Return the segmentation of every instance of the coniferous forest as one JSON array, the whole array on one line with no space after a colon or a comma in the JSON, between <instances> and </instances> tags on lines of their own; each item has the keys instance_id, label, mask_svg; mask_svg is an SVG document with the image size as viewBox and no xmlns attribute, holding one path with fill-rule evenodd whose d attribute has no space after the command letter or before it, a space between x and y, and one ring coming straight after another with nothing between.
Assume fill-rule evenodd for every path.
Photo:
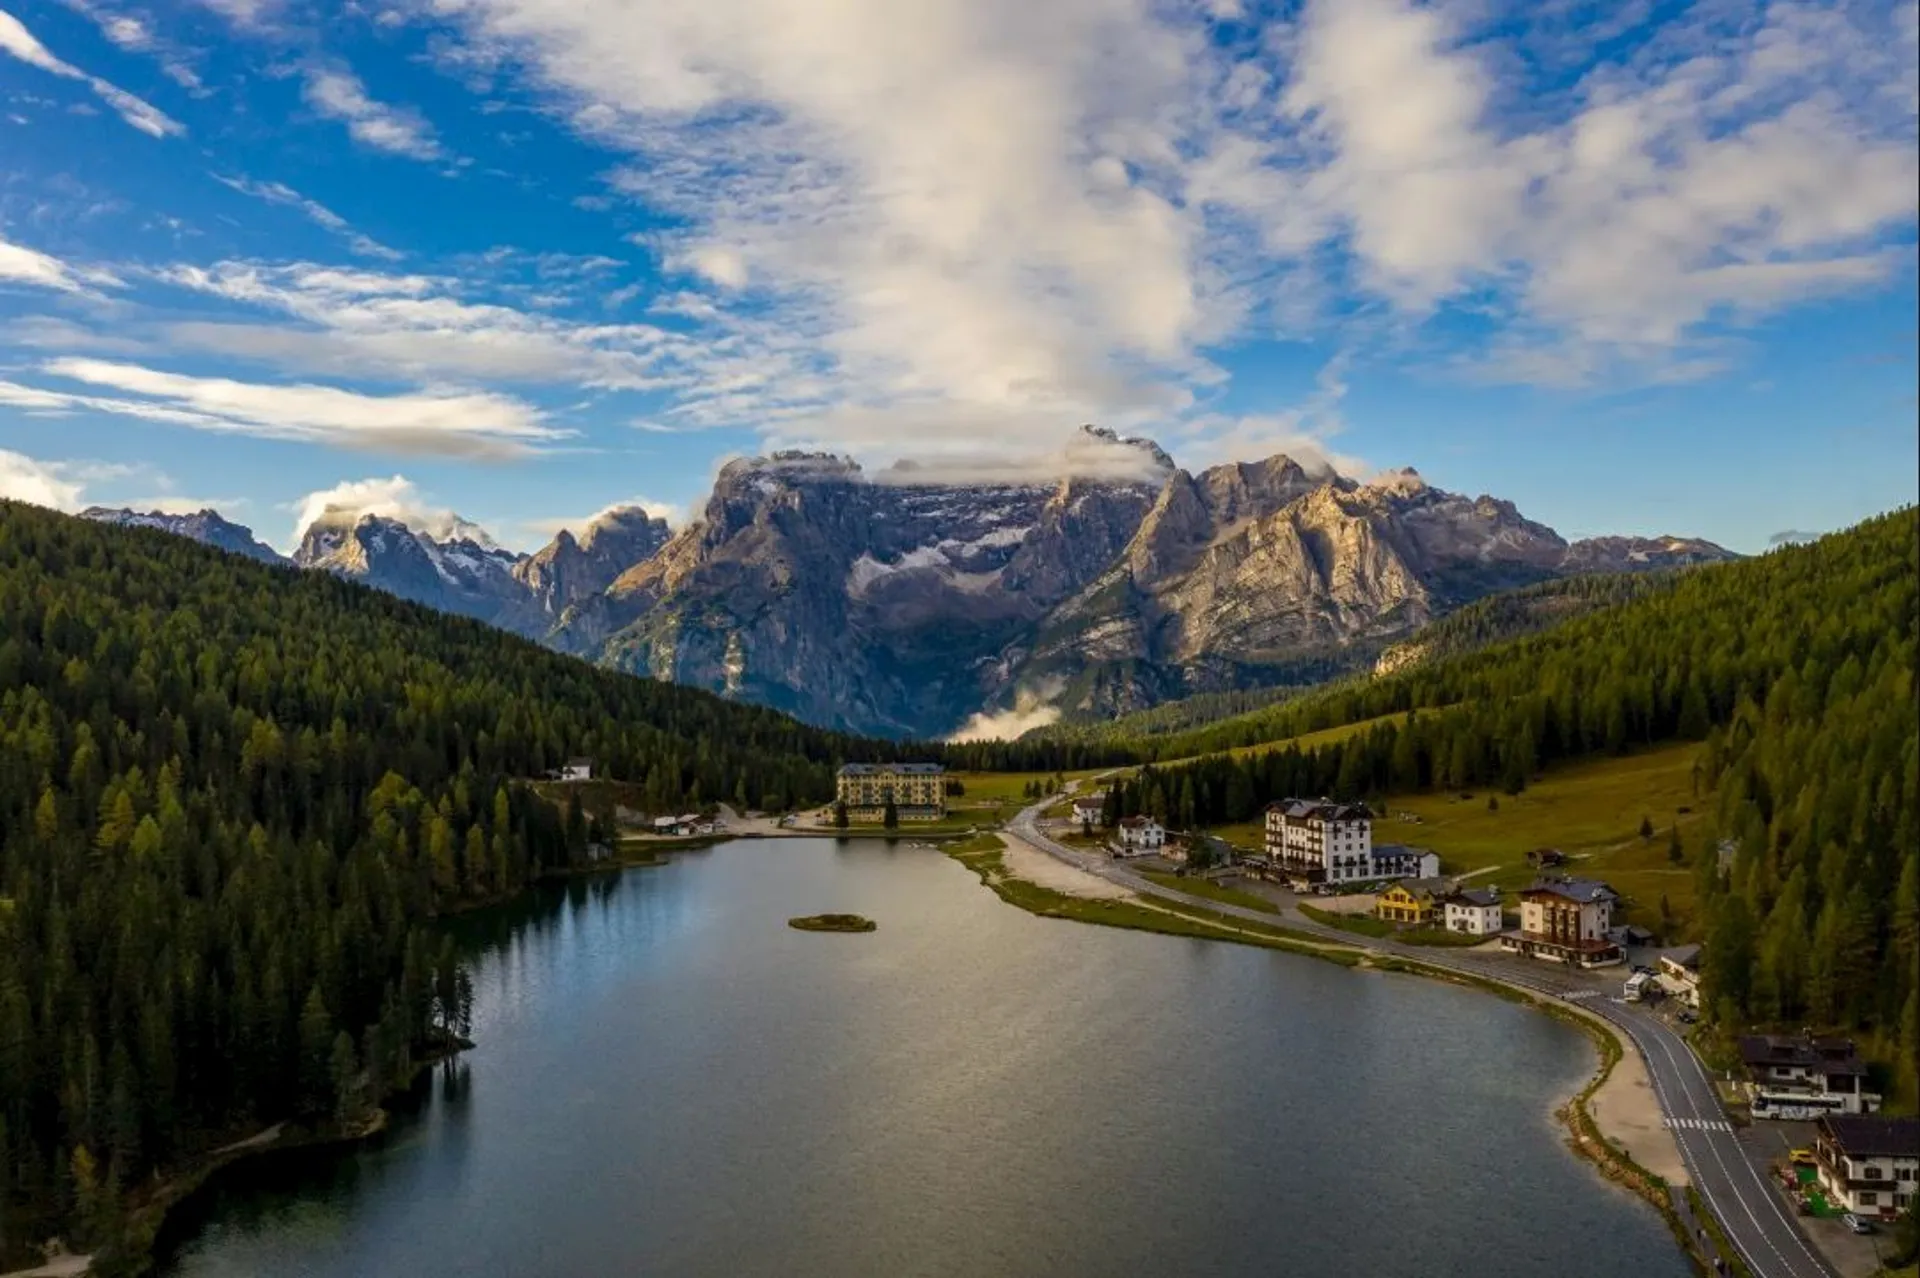
<instances>
[{"instance_id":1,"label":"coniferous forest","mask_svg":"<svg viewBox=\"0 0 1920 1278\"><path fill-rule=\"evenodd\" d=\"M114 528L0 501L0 1260L51 1234L98 1246L156 1174L279 1119L352 1121L426 1053L465 1029L468 995L458 962L422 925L439 912L504 895L584 858L593 830L577 803L557 808L520 782L579 754L673 806L717 800L770 808L830 797L835 761L880 749L687 689L605 672L488 628L321 575L267 568L162 532Z\"/></svg>"},{"instance_id":2,"label":"coniferous forest","mask_svg":"<svg viewBox=\"0 0 1920 1278\"><path fill-rule=\"evenodd\" d=\"M1705 999L1719 1024L1817 1025L1867 1034L1892 1057L1897 1094L1912 1102L1920 1050L1920 718L1916 717L1915 655L1920 586L1920 514L1909 507L1812 544L1782 548L1755 560L1685 572L1670 587L1530 637L1367 683L1343 687L1273 712L1293 731L1374 720L1356 735L1305 752L1295 747L1144 769L1110 789L1110 816L1152 813L1178 828L1250 820L1274 797L1325 794L1355 800L1428 788L1497 787L1518 794L1545 764L1671 741L1701 741L1699 784L1717 794L1716 844L1730 853L1694 857L1703 906Z\"/></svg>"}]
</instances>

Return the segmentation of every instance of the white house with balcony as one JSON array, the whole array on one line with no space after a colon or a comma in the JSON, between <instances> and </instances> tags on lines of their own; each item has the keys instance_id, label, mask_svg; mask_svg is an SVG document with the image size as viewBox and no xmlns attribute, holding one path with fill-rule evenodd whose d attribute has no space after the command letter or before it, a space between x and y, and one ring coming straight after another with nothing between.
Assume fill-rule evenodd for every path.
<instances>
[{"instance_id":1,"label":"white house with balcony","mask_svg":"<svg viewBox=\"0 0 1920 1278\"><path fill-rule=\"evenodd\" d=\"M1269 805L1265 814L1265 851L1270 862L1289 877L1317 884L1359 883L1376 878L1370 810L1361 804L1340 804L1324 798L1316 800L1286 799Z\"/></svg>"},{"instance_id":2,"label":"white house with balcony","mask_svg":"<svg viewBox=\"0 0 1920 1278\"><path fill-rule=\"evenodd\" d=\"M1816 1172L1819 1184L1830 1199L1858 1217L1891 1221L1910 1207L1920 1189L1920 1119L1849 1115L1821 1117L1814 1146Z\"/></svg>"}]
</instances>

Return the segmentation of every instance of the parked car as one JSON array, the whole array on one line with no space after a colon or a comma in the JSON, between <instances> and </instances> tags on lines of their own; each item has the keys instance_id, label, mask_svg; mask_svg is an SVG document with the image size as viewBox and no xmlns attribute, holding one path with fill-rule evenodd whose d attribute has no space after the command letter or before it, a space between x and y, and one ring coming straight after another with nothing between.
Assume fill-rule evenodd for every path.
<instances>
[{"instance_id":1,"label":"parked car","mask_svg":"<svg viewBox=\"0 0 1920 1278\"><path fill-rule=\"evenodd\" d=\"M1690 1008L1687 1008L1680 1011L1678 1018L1682 1023L1690 1025L1697 1023L1699 1014Z\"/></svg>"},{"instance_id":2,"label":"parked car","mask_svg":"<svg viewBox=\"0 0 1920 1278\"><path fill-rule=\"evenodd\" d=\"M1653 967L1642 964L1636 964L1632 966L1632 971L1637 974L1655 975L1656 971Z\"/></svg>"},{"instance_id":3,"label":"parked car","mask_svg":"<svg viewBox=\"0 0 1920 1278\"><path fill-rule=\"evenodd\" d=\"M1858 1235L1865 1235L1874 1233L1875 1229L1872 1223L1852 1213L1848 1213L1842 1216L1842 1221L1850 1231Z\"/></svg>"}]
</instances>

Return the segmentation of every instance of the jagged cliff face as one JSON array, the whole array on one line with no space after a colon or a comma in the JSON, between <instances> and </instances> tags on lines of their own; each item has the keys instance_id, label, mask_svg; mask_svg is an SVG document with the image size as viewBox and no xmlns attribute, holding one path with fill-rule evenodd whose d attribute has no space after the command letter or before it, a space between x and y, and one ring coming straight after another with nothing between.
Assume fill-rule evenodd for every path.
<instances>
[{"instance_id":1,"label":"jagged cliff face","mask_svg":"<svg viewBox=\"0 0 1920 1278\"><path fill-rule=\"evenodd\" d=\"M675 534L639 509L615 510L529 556L514 556L459 519L423 531L387 517L327 516L308 529L292 561L503 626L594 661L771 705L813 722L888 736L943 736L978 712L1046 704L1069 716L1108 716L1196 692L1316 680L1363 668L1428 621L1494 592L1570 573L1633 571L1731 558L1717 545L1687 538L1601 538L1569 544L1504 501L1435 490L1409 469L1362 484L1279 457L1186 473L1153 444L1088 429L1061 454L1073 479L1010 477L996 470L949 482L905 465L870 475L843 458L798 452L733 462L722 470L701 517ZM95 510L90 517L150 523L260 557L280 558L210 512L184 519Z\"/></svg>"},{"instance_id":2,"label":"jagged cliff face","mask_svg":"<svg viewBox=\"0 0 1920 1278\"><path fill-rule=\"evenodd\" d=\"M578 538L563 528L549 545L513 566L512 577L533 596L533 602L543 616L556 621L571 605L603 593L621 574L653 557L672 537L666 522L636 507L611 511L591 522Z\"/></svg>"},{"instance_id":3,"label":"jagged cliff face","mask_svg":"<svg viewBox=\"0 0 1920 1278\"><path fill-rule=\"evenodd\" d=\"M1059 602L1113 562L1154 500L1152 482L1067 480L1051 484L931 484L893 471L870 478L851 462L821 455L787 454L731 464L722 471L702 518L600 595L569 610L553 638L557 644L639 673L687 682L774 705L816 722L903 735L942 731L963 719L1003 689L1002 654Z\"/></svg>"}]
</instances>

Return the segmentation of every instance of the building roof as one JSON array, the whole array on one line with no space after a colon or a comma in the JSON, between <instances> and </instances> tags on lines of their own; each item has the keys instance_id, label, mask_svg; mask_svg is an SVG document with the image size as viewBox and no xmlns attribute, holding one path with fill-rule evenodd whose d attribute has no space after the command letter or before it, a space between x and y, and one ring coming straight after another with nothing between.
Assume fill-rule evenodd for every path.
<instances>
[{"instance_id":1,"label":"building roof","mask_svg":"<svg viewBox=\"0 0 1920 1278\"><path fill-rule=\"evenodd\" d=\"M1855 1115L1827 1115L1820 1120L1821 1129L1847 1157L1859 1158L1920 1156L1920 1118Z\"/></svg>"},{"instance_id":2,"label":"building roof","mask_svg":"<svg viewBox=\"0 0 1920 1278\"><path fill-rule=\"evenodd\" d=\"M1400 844L1387 844L1375 843L1372 848L1375 859L1408 859L1435 855L1430 849Z\"/></svg>"},{"instance_id":3,"label":"building roof","mask_svg":"<svg viewBox=\"0 0 1920 1278\"><path fill-rule=\"evenodd\" d=\"M1453 893L1451 900L1464 905L1482 907L1494 907L1499 905L1501 898L1496 890L1484 888L1461 889Z\"/></svg>"},{"instance_id":4,"label":"building roof","mask_svg":"<svg viewBox=\"0 0 1920 1278\"><path fill-rule=\"evenodd\" d=\"M567 760L566 766L571 767L590 766L592 762L591 757L574 757Z\"/></svg>"},{"instance_id":5,"label":"building roof","mask_svg":"<svg viewBox=\"0 0 1920 1278\"><path fill-rule=\"evenodd\" d=\"M1093 807L1098 808L1104 806L1105 797L1102 793L1096 795L1076 797L1073 801L1073 805L1077 808L1086 807Z\"/></svg>"},{"instance_id":6,"label":"building roof","mask_svg":"<svg viewBox=\"0 0 1920 1278\"><path fill-rule=\"evenodd\" d=\"M943 774L945 770L943 765L935 763L889 763L879 764L851 763L840 767L838 776L869 776L892 775L926 776Z\"/></svg>"},{"instance_id":7,"label":"building roof","mask_svg":"<svg viewBox=\"0 0 1920 1278\"><path fill-rule=\"evenodd\" d=\"M1388 894L1396 890L1403 891L1421 900L1437 899L1446 896L1451 889L1452 881L1445 878L1436 877L1406 880L1396 883L1386 890Z\"/></svg>"},{"instance_id":8,"label":"building roof","mask_svg":"<svg viewBox=\"0 0 1920 1278\"><path fill-rule=\"evenodd\" d=\"M1867 1074L1866 1066L1859 1058L1853 1040L1844 1038L1817 1038L1812 1036L1752 1035L1738 1039L1742 1060L1751 1069L1784 1066L1814 1069L1829 1075L1850 1076Z\"/></svg>"},{"instance_id":9,"label":"building roof","mask_svg":"<svg viewBox=\"0 0 1920 1278\"><path fill-rule=\"evenodd\" d=\"M1693 971L1698 971L1701 948L1698 944L1678 948L1661 956L1663 962L1670 962Z\"/></svg>"},{"instance_id":10,"label":"building roof","mask_svg":"<svg viewBox=\"0 0 1920 1278\"><path fill-rule=\"evenodd\" d=\"M1316 800L1292 798L1278 801L1269 805L1267 811L1278 811L1288 818L1295 820L1346 821L1371 820L1371 811L1363 804L1342 804L1323 797Z\"/></svg>"},{"instance_id":11,"label":"building roof","mask_svg":"<svg viewBox=\"0 0 1920 1278\"><path fill-rule=\"evenodd\" d=\"M1156 824L1151 817L1142 814L1122 819L1120 823L1123 827L1131 829L1141 829L1151 824Z\"/></svg>"},{"instance_id":12,"label":"building roof","mask_svg":"<svg viewBox=\"0 0 1920 1278\"><path fill-rule=\"evenodd\" d=\"M1541 894L1557 896L1584 905L1617 899L1617 894L1607 885L1599 881L1569 878L1547 878L1538 880L1523 891L1522 896Z\"/></svg>"}]
</instances>

